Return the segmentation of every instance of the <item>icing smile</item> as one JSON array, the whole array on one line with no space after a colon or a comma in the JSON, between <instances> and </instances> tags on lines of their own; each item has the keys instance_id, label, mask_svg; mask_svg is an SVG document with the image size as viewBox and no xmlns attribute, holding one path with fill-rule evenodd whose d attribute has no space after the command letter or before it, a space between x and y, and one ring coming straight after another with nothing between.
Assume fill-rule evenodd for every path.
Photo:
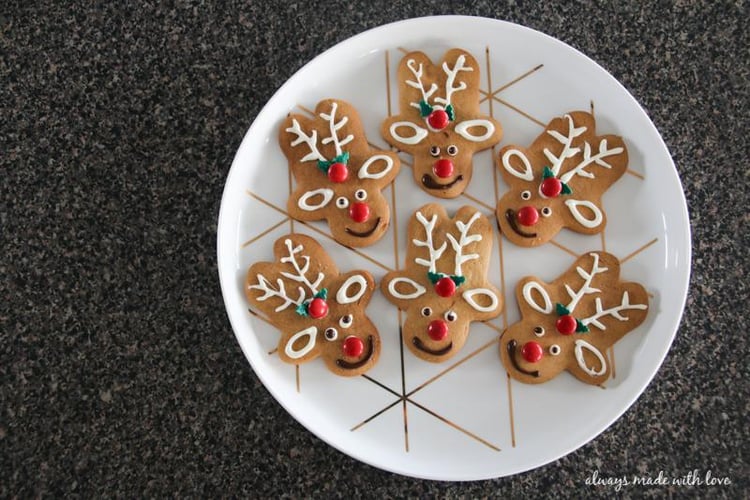
<instances>
[{"instance_id":1,"label":"icing smile","mask_svg":"<svg viewBox=\"0 0 750 500\"><path fill-rule=\"evenodd\" d=\"M508 342L507 347L508 355L513 366L516 370L524 374L529 375L535 377L539 377L539 370L530 371L526 370L519 366L515 354L515 349L517 345L516 340L512 340Z\"/></svg>"},{"instance_id":2,"label":"icing smile","mask_svg":"<svg viewBox=\"0 0 750 500\"><path fill-rule=\"evenodd\" d=\"M381 220L379 216L371 229L362 232L358 232L346 227L345 231L349 234L356 237L363 237L361 238L367 237L374 233L374 231L379 227Z\"/></svg>"},{"instance_id":3,"label":"icing smile","mask_svg":"<svg viewBox=\"0 0 750 500\"><path fill-rule=\"evenodd\" d=\"M429 174L424 174L421 180L422 184L428 189L439 190L445 190L449 189L459 182L463 180L463 175L459 174L455 179L447 184L440 184L435 181Z\"/></svg>"},{"instance_id":4,"label":"icing smile","mask_svg":"<svg viewBox=\"0 0 750 500\"><path fill-rule=\"evenodd\" d=\"M369 361L373 354L373 336L369 335L367 338L367 351L363 357L359 361L353 362L349 362L345 360L341 359L336 359L336 365L344 369L350 370L354 370L362 367Z\"/></svg>"},{"instance_id":5,"label":"icing smile","mask_svg":"<svg viewBox=\"0 0 750 500\"><path fill-rule=\"evenodd\" d=\"M505 214L506 220L513 231L520 236L527 238L533 238L537 237L537 233L527 233L521 230L518 226L516 219L516 214L513 209L507 209Z\"/></svg>"},{"instance_id":6,"label":"icing smile","mask_svg":"<svg viewBox=\"0 0 750 500\"><path fill-rule=\"evenodd\" d=\"M425 346L423 342L418 337L414 337L412 340L413 345L418 349L428 354L436 356L442 356L448 353L453 348L453 343L451 342L445 347L441 349L433 350Z\"/></svg>"}]
</instances>

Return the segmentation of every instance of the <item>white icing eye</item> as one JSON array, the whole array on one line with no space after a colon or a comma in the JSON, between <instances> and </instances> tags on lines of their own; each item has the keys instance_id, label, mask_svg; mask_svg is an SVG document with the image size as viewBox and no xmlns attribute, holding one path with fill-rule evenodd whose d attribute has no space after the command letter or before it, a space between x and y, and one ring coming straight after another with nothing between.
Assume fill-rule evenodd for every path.
<instances>
[{"instance_id":1,"label":"white icing eye","mask_svg":"<svg viewBox=\"0 0 750 500\"><path fill-rule=\"evenodd\" d=\"M364 189L360 189L356 191L354 195L357 200L360 201L364 201L367 197L367 193Z\"/></svg>"},{"instance_id":2,"label":"white icing eye","mask_svg":"<svg viewBox=\"0 0 750 500\"><path fill-rule=\"evenodd\" d=\"M432 313L432 311L430 307L424 307L421 312L423 316L427 317L431 315Z\"/></svg>"},{"instance_id":3,"label":"white icing eye","mask_svg":"<svg viewBox=\"0 0 750 500\"><path fill-rule=\"evenodd\" d=\"M340 197L336 199L336 206L343 209L348 207L349 203L348 199L344 197Z\"/></svg>"},{"instance_id":4,"label":"white icing eye","mask_svg":"<svg viewBox=\"0 0 750 500\"><path fill-rule=\"evenodd\" d=\"M554 344L550 346L549 349L550 354L556 356L560 354L561 350L560 346L556 344Z\"/></svg>"},{"instance_id":5,"label":"white icing eye","mask_svg":"<svg viewBox=\"0 0 750 500\"><path fill-rule=\"evenodd\" d=\"M341 317L339 323L340 327L345 329L349 328L352 324L353 320L353 316L350 314Z\"/></svg>"},{"instance_id":6,"label":"white icing eye","mask_svg":"<svg viewBox=\"0 0 750 500\"><path fill-rule=\"evenodd\" d=\"M531 197L531 191L527 190L525 190L521 192L521 198L524 200L529 200Z\"/></svg>"},{"instance_id":7,"label":"white icing eye","mask_svg":"<svg viewBox=\"0 0 750 500\"><path fill-rule=\"evenodd\" d=\"M446 150L447 154L451 156L455 156L458 152L458 147L454 145L449 145Z\"/></svg>"},{"instance_id":8,"label":"white icing eye","mask_svg":"<svg viewBox=\"0 0 750 500\"><path fill-rule=\"evenodd\" d=\"M432 146L430 149L430 154L434 157L436 157L440 155L440 148L437 146Z\"/></svg>"},{"instance_id":9,"label":"white icing eye","mask_svg":"<svg viewBox=\"0 0 750 500\"><path fill-rule=\"evenodd\" d=\"M330 327L326 329L324 333L325 337L328 341L332 341L336 340L338 336L338 331L334 328Z\"/></svg>"},{"instance_id":10,"label":"white icing eye","mask_svg":"<svg viewBox=\"0 0 750 500\"><path fill-rule=\"evenodd\" d=\"M544 328L540 326L536 326L533 331L534 331L534 333L537 337L541 337L544 336L545 332L545 330Z\"/></svg>"},{"instance_id":11,"label":"white icing eye","mask_svg":"<svg viewBox=\"0 0 750 500\"><path fill-rule=\"evenodd\" d=\"M547 217L549 217L552 213L552 211L550 207L543 207L541 211L542 216Z\"/></svg>"},{"instance_id":12,"label":"white icing eye","mask_svg":"<svg viewBox=\"0 0 750 500\"><path fill-rule=\"evenodd\" d=\"M447 321L452 322L456 321L457 317L457 313L454 311L450 310L446 312L444 316Z\"/></svg>"}]
</instances>

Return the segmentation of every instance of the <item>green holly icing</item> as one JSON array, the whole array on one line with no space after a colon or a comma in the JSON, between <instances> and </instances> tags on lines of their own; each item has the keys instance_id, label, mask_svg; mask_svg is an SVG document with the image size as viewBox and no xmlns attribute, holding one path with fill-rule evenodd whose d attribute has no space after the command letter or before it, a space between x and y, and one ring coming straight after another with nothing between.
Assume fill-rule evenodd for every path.
<instances>
[{"instance_id":1,"label":"green holly icing","mask_svg":"<svg viewBox=\"0 0 750 500\"><path fill-rule=\"evenodd\" d=\"M465 281L465 277L463 276L451 275L450 277L457 287L464 283Z\"/></svg>"},{"instance_id":2,"label":"green holly icing","mask_svg":"<svg viewBox=\"0 0 750 500\"><path fill-rule=\"evenodd\" d=\"M325 300L327 299L327 295L328 293L326 288L324 288L322 289L314 295L314 298L320 298L324 300Z\"/></svg>"},{"instance_id":3,"label":"green holly icing","mask_svg":"<svg viewBox=\"0 0 750 500\"><path fill-rule=\"evenodd\" d=\"M547 166L546 165L543 169L543 179L554 177L554 174L552 170Z\"/></svg>"},{"instance_id":4,"label":"green holly icing","mask_svg":"<svg viewBox=\"0 0 750 500\"><path fill-rule=\"evenodd\" d=\"M420 109L420 113L422 117L426 117L430 115L433 111L433 107L423 100L422 99L419 103Z\"/></svg>"},{"instance_id":5,"label":"green holly icing","mask_svg":"<svg viewBox=\"0 0 750 500\"><path fill-rule=\"evenodd\" d=\"M567 183L562 183L562 187L561 194L565 195L569 195L572 194L572 190L571 189Z\"/></svg>"},{"instance_id":6,"label":"green holly icing","mask_svg":"<svg viewBox=\"0 0 750 500\"><path fill-rule=\"evenodd\" d=\"M427 274L429 281L434 285L441 279L445 277L449 277L454 283L457 287L465 282L465 277L457 275L449 275L442 273L438 273L428 272Z\"/></svg>"},{"instance_id":7,"label":"green holly icing","mask_svg":"<svg viewBox=\"0 0 750 500\"><path fill-rule=\"evenodd\" d=\"M323 173L327 174L330 167L332 165L335 163L343 163L345 166L348 162L349 158L349 153L344 151L341 155L337 155L332 159L328 161L322 160L318 160L317 166Z\"/></svg>"},{"instance_id":8,"label":"green holly icing","mask_svg":"<svg viewBox=\"0 0 750 500\"><path fill-rule=\"evenodd\" d=\"M580 321L582 320L576 319L576 330L574 330L578 333L587 333L589 332L589 328Z\"/></svg>"},{"instance_id":9,"label":"green holly icing","mask_svg":"<svg viewBox=\"0 0 750 500\"><path fill-rule=\"evenodd\" d=\"M432 284L436 284L444 275L442 273L438 273L428 272L427 275L429 280Z\"/></svg>"},{"instance_id":10,"label":"green holly icing","mask_svg":"<svg viewBox=\"0 0 750 500\"><path fill-rule=\"evenodd\" d=\"M571 313L570 312L566 307L559 303L557 303L556 306L556 311L559 316L569 315Z\"/></svg>"},{"instance_id":11,"label":"green holly icing","mask_svg":"<svg viewBox=\"0 0 750 500\"><path fill-rule=\"evenodd\" d=\"M449 104L445 109L446 112L451 122L455 120L455 110L452 104Z\"/></svg>"},{"instance_id":12,"label":"green holly icing","mask_svg":"<svg viewBox=\"0 0 750 500\"><path fill-rule=\"evenodd\" d=\"M307 317L309 316L308 309L308 305L309 303L310 302L306 301L296 307L295 312L299 315L303 317Z\"/></svg>"}]
</instances>

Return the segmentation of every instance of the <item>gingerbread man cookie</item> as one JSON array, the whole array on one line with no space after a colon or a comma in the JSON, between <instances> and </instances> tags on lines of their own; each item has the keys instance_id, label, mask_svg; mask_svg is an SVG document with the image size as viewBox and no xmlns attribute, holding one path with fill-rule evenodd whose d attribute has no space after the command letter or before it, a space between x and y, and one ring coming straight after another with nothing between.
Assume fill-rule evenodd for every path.
<instances>
[{"instance_id":1,"label":"gingerbread man cookie","mask_svg":"<svg viewBox=\"0 0 750 500\"><path fill-rule=\"evenodd\" d=\"M566 369L581 381L591 384L600 384L609 378L610 370L605 351L646 319L650 299L643 286L637 283L620 281L620 264L617 258L605 252L592 252L582 256L560 277L548 284L535 277L526 277L517 284L516 293L522 316L521 320L509 327L502 337L500 349L502 360L511 377L526 383L541 383L551 379Z\"/></svg>"},{"instance_id":2,"label":"gingerbread man cookie","mask_svg":"<svg viewBox=\"0 0 750 500\"><path fill-rule=\"evenodd\" d=\"M499 200L496 213L500 230L512 243L527 247L537 246L549 241L563 228L586 234L595 234L604 230L606 218L601 201L602 194L626 172L628 161L627 149L621 137L613 135L596 136L594 115L577 110L552 120L528 148L510 145L501 149L499 156L499 168L509 188L505 195Z\"/></svg>"},{"instance_id":3,"label":"gingerbread man cookie","mask_svg":"<svg viewBox=\"0 0 750 500\"><path fill-rule=\"evenodd\" d=\"M423 52L412 52L404 56L399 65L397 74L399 90L399 114L385 120L381 129L382 135L389 144L413 156L413 173L416 183L425 191L434 196L444 198L454 198L464 192L472 177L472 161L475 153L493 146L501 140L503 131L499 121L481 113L479 103L480 68L476 60L468 51L460 49L450 49L436 66Z\"/></svg>"},{"instance_id":4,"label":"gingerbread man cookie","mask_svg":"<svg viewBox=\"0 0 750 500\"><path fill-rule=\"evenodd\" d=\"M367 271L356 271L340 274L335 264L319 244L310 237L299 234L291 234L279 238L274 245L275 262L261 262L252 265L248 271L245 286L245 294L252 308L261 311L282 334L278 346L278 356L286 363L299 364L321 357L332 372L344 376L354 376L364 373L376 363L380 352L380 338L374 325L364 312L375 287L373 277Z\"/></svg>"},{"instance_id":5,"label":"gingerbread man cookie","mask_svg":"<svg viewBox=\"0 0 750 500\"><path fill-rule=\"evenodd\" d=\"M287 210L293 218L303 221L327 220L335 241L350 247L360 247L371 245L383 236L390 223L390 208L381 192L396 176L400 167L400 160L394 152L374 150L370 148L359 116L354 107L344 101L329 99L318 102L312 118L296 114L289 115L280 126L279 141L296 181L296 188L288 200Z\"/></svg>"},{"instance_id":6,"label":"gingerbread man cookie","mask_svg":"<svg viewBox=\"0 0 750 500\"><path fill-rule=\"evenodd\" d=\"M409 222L407 259L405 269L388 273L381 283L381 289L388 300L406 313L406 319L402 329L404 344L417 356L428 361L441 362L455 355L466 342L471 321L485 321L498 316L503 310L502 294L486 279L493 238L491 222L473 207L461 207L453 218L449 218L444 208L437 204L428 204L418 209Z\"/></svg>"}]
</instances>

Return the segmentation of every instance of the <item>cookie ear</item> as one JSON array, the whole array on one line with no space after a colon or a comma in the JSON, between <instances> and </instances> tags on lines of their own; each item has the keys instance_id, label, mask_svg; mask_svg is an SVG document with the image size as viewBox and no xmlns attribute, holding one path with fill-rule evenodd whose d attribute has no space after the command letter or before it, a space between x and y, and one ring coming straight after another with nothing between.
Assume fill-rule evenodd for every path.
<instances>
[{"instance_id":1,"label":"cookie ear","mask_svg":"<svg viewBox=\"0 0 750 500\"><path fill-rule=\"evenodd\" d=\"M366 305L369 301L375 287L374 279L367 271L355 271L341 275L337 281L341 281L341 285L336 288L335 299L337 303L343 305L355 303Z\"/></svg>"},{"instance_id":2,"label":"cookie ear","mask_svg":"<svg viewBox=\"0 0 750 500\"><path fill-rule=\"evenodd\" d=\"M386 275L381 283L381 290L388 300L402 310L407 310L412 302L426 293L427 289L421 284L409 276L402 272L391 272Z\"/></svg>"},{"instance_id":3,"label":"cookie ear","mask_svg":"<svg viewBox=\"0 0 750 500\"><path fill-rule=\"evenodd\" d=\"M388 143L402 151L412 154L418 150L420 144L425 140L428 135L428 130L421 126L420 122L405 120L403 116L394 116L386 119L381 128L381 134Z\"/></svg>"},{"instance_id":4,"label":"cookie ear","mask_svg":"<svg viewBox=\"0 0 750 500\"><path fill-rule=\"evenodd\" d=\"M582 339L576 339L574 343L574 355L567 369L577 378L587 383L594 384L601 384L609 378L610 374L610 369L606 354L594 345L586 340Z\"/></svg>"},{"instance_id":5,"label":"cookie ear","mask_svg":"<svg viewBox=\"0 0 750 500\"><path fill-rule=\"evenodd\" d=\"M317 357L320 353L320 348L317 344L317 338L318 330L316 326L310 326L296 332L287 339L282 338L279 348L279 355L282 360L286 362L299 364Z\"/></svg>"},{"instance_id":6,"label":"cookie ear","mask_svg":"<svg viewBox=\"0 0 750 500\"><path fill-rule=\"evenodd\" d=\"M516 290L517 300L523 317L528 316L532 310L542 314L552 314L554 310L554 304L551 299L549 293L548 288L545 283L531 277L526 277L518 283Z\"/></svg>"},{"instance_id":7,"label":"cookie ear","mask_svg":"<svg viewBox=\"0 0 750 500\"><path fill-rule=\"evenodd\" d=\"M606 224L606 218L602 209L601 209L599 200L594 201L590 200L576 199L571 198L564 201L567 210L572 217L572 223L568 226L577 232L586 233L597 233L601 231Z\"/></svg>"}]
</instances>

